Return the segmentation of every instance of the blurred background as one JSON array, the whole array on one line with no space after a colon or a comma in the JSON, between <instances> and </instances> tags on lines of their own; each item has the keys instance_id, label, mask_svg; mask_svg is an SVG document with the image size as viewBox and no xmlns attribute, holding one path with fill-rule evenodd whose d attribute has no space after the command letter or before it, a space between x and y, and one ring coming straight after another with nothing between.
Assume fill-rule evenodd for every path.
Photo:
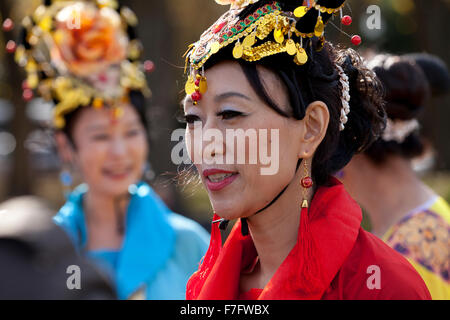
<instances>
[{"instance_id":1,"label":"blurred background","mask_svg":"<svg viewBox=\"0 0 450 320\"><path fill-rule=\"evenodd\" d=\"M181 169L171 162L171 150L176 143L169 140L174 129L184 127L177 120L184 87L184 60L182 56L189 44L196 41L202 32L214 22L228 7L217 5L214 0L122 0L122 3L134 10L139 19L139 36L145 47L144 59L151 59L155 64L155 71L147 76L154 96L148 101L148 113L151 123L151 135L150 158L152 169L151 184L173 210L195 219L209 229L209 222L212 214L207 195L201 186L194 184L179 186L174 180ZM60 164L54 149L51 132L41 124L51 118L51 106L38 98L25 101L22 96L22 83L25 74L15 63L12 55L0 49L0 202L19 195L36 195L49 201L55 210L63 204L64 197L59 178ZM352 46L349 35L360 34L363 40L359 50L364 53L376 51L400 54L414 52L427 52L438 56L450 65L450 43L447 37L450 32L450 0L350 0L344 12L353 16L353 24L341 32L331 25L327 29L327 40L347 46ZM432 100L421 117L422 131L434 147L434 151L416 163L425 182L450 202L450 149L448 141L450 137L450 96ZM0 48L5 48L8 40L17 38L20 22L24 16L31 14L42 1L38 0L0 0L0 23L10 17L17 26L7 33L0 29ZM369 5L376 5L380 8L381 20L381 29L369 30L366 24L373 12L367 13ZM366 226L370 229L370 223L366 221Z\"/></svg>"}]
</instances>

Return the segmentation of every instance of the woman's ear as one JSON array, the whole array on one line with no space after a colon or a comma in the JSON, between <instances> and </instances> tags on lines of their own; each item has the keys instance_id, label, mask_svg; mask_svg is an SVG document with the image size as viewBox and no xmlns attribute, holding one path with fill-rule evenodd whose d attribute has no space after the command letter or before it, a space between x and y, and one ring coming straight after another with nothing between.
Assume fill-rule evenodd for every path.
<instances>
[{"instance_id":1,"label":"woman's ear","mask_svg":"<svg viewBox=\"0 0 450 320\"><path fill-rule=\"evenodd\" d=\"M301 146L299 156L299 158L311 158L320 144L323 140L326 134L329 122L330 117L328 109L325 103L321 101L313 102L307 107L305 116L303 120L301 120L303 123L303 129L301 135Z\"/></svg>"},{"instance_id":2,"label":"woman's ear","mask_svg":"<svg viewBox=\"0 0 450 320\"><path fill-rule=\"evenodd\" d=\"M74 159L74 149L66 134L62 132L59 131L55 133L55 138L57 150L60 157L64 164L65 163L73 163Z\"/></svg>"}]
</instances>

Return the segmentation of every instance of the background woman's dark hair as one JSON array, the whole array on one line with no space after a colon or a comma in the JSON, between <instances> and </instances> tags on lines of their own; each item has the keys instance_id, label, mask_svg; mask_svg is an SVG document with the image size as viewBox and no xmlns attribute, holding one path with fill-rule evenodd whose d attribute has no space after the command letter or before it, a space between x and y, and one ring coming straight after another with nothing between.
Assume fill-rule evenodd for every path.
<instances>
[{"instance_id":1,"label":"background woman's dark hair","mask_svg":"<svg viewBox=\"0 0 450 320\"><path fill-rule=\"evenodd\" d=\"M303 119L308 105L313 102L319 100L327 104L330 115L330 121L325 138L316 151L312 165L312 175L317 185L322 185L326 183L330 175L335 173L346 165L355 153L362 151L378 138L384 128L385 122L381 86L373 72L366 68L360 56L352 49L336 49L327 41L321 51L319 41L308 40L306 48L310 60L304 65L299 66L293 62L293 58L285 54L278 54L264 58L256 62L249 62L233 59L232 52L233 46L229 45L213 56L207 62L204 68L209 68L222 61L228 60L237 61L240 65L253 89L264 102L282 116ZM270 94L264 88L257 69L258 65L266 68L277 74L287 88L293 113L287 114L271 100ZM340 78L334 63L340 64L349 78L351 99L350 104L351 111L344 131L339 132L340 114L342 108ZM284 9L291 12L294 4L298 6L298 2L288 1L278 1ZM243 16L257 9L261 5L257 3L246 8Z\"/></svg>"},{"instance_id":2,"label":"background woman's dark hair","mask_svg":"<svg viewBox=\"0 0 450 320\"><path fill-rule=\"evenodd\" d=\"M147 140L149 140L149 125L146 113L146 99L141 91L131 91L129 94L131 105L136 110L143 125L145 129ZM76 147L73 138L73 131L75 123L81 112L84 108L77 108L75 111L67 114L64 117L66 124L61 131L65 133L71 143L72 143L73 147Z\"/></svg>"},{"instance_id":3,"label":"background woman's dark hair","mask_svg":"<svg viewBox=\"0 0 450 320\"><path fill-rule=\"evenodd\" d=\"M426 53L413 53L402 56L413 61L421 68L425 75L427 79L430 86L432 96L435 97L441 96L447 94L450 89L450 74L448 69L444 61L438 57L434 55Z\"/></svg>"},{"instance_id":4,"label":"background woman's dark hair","mask_svg":"<svg viewBox=\"0 0 450 320\"><path fill-rule=\"evenodd\" d=\"M386 105L385 107L388 117L393 120L409 120L417 118L424 109L429 99L431 94L443 94L448 90L450 81L448 72L444 63L436 57L425 54L418 54L401 56L397 56L385 54L379 54L370 60L369 65L379 78L384 86L386 94ZM365 153L376 163L381 164L391 155L397 155L409 159L417 157L423 154L427 148L427 143L423 136L416 130L406 137L402 143L394 141L385 141L380 138Z\"/></svg>"}]
</instances>

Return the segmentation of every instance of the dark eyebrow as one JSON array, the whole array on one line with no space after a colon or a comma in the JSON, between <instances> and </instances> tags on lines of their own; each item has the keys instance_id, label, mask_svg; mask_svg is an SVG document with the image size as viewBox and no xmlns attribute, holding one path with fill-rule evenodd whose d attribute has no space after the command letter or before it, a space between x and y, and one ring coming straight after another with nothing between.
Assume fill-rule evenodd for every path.
<instances>
[{"instance_id":1,"label":"dark eyebrow","mask_svg":"<svg viewBox=\"0 0 450 320\"><path fill-rule=\"evenodd\" d=\"M218 95L214 98L215 103L216 102L220 102L227 99L231 97L236 97L241 98L250 101L252 100L247 96L241 93L235 92L226 92Z\"/></svg>"}]
</instances>

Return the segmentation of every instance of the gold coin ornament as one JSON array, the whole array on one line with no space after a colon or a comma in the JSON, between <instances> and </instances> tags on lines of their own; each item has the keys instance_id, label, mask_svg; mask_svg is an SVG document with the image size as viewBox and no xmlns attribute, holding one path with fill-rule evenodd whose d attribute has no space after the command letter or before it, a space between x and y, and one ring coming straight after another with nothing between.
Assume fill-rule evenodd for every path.
<instances>
[{"instance_id":1,"label":"gold coin ornament","mask_svg":"<svg viewBox=\"0 0 450 320\"><path fill-rule=\"evenodd\" d=\"M304 16L308 10L309 9L305 6L299 6L301 7L297 7L294 11L294 15L298 18L300 18Z\"/></svg>"},{"instance_id":2,"label":"gold coin ornament","mask_svg":"<svg viewBox=\"0 0 450 320\"><path fill-rule=\"evenodd\" d=\"M27 79L27 83L30 88L34 89L38 86L39 82L39 78L37 74L36 73L32 73L28 75Z\"/></svg>"},{"instance_id":3,"label":"gold coin ornament","mask_svg":"<svg viewBox=\"0 0 450 320\"><path fill-rule=\"evenodd\" d=\"M274 38L277 43L282 44L284 41L284 36L281 29L276 29L274 32Z\"/></svg>"},{"instance_id":4,"label":"gold coin ornament","mask_svg":"<svg viewBox=\"0 0 450 320\"><path fill-rule=\"evenodd\" d=\"M236 59L238 59L242 57L243 56L243 52L244 50L243 45L239 42L237 42L233 50L233 57Z\"/></svg>"},{"instance_id":5,"label":"gold coin ornament","mask_svg":"<svg viewBox=\"0 0 450 320\"><path fill-rule=\"evenodd\" d=\"M206 92L208 88L207 85L207 81L206 77L202 77L200 80L199 85L199 90L201 94L207 93Z\"/></svg>"},{"instance_id":6,"label":"gold coin ornament","mask_svg":"<svg viewBox=\"0 0 450 320\"><path fill-rule=\"evenodd\" d=\"M315 36L319 37L322 36L322 35L324 31L324 27L325 27L321 16L319 16L315 27L314 32Z\"/></svg>"},{"instance_id":7,"label":"gold coin ornament","mask_svg":"<svg viewBox=\"0 0 450 320\"><path fill-rule=\"evenodd\" d=\"M294 41L291 39L289 39L286 44L286 49L288 54L291 55L295 55L297 52L297 48Z\"/></svg>"},{"instance_id":8,"label":"gold coin ornament","mask_svg":"<svg viewBox=\"0 0 450 320\"><path fill-rule=\"evenodd\" d=\"M248 35L244 40L243 43L243 47L248 48L252 47L255 43L256 42L255 35L253 34Z\"/></svg>"},{"instance_id":9,"label":"gold coin ornament","mask_svg":"<svg viewBox=\"0 0 450 320\"><path fill-rule=\"evenodd\" d=\"M53 122L54 126L59 129L64 128L65 124L65 119L61 116L55 116Z\"/></svg>"},{"instance_id":10,"label":"gold coin ornament","mask_svg":"<svg viewBox=\"0 0 450 320\"><path fill-rule=\"evenodd\" d=\"M217 53L220 49L220 44L219 42L216 42L212 43L212 44L210 49L212 54L213 54Z\"/></svg>"},{"instance_id":11,"label":"gold coin ornament","mask_svg":"<svg viewBox=\"0 0 450 320\"><path fill-rule=\"evenodd\" d=\"M189 76L185 86L185 91L187 95L190 95L194 93L195 91L195 83L192 76Z\"/></svg>"},{"instance_id":12,"label":"gold coin ornament","mask_svg":"<svg viewBox=\"0 0 450 320\"><path fill-rule=\"evenodd\" d=\"M304 64L308 61L308 57L306 52L304 48L299 48L297 52L297 56L296 56L299 63L299 64L303 65Z\"/></svg>"},{"instance_id":13,"label":"gold coin ornament","mask_svg":"<svg viewBox=\"0 0 450 320\"><path fill-rule=\"evenodd\" d=\"M94 109L101 109L103 106L103 100L100 98L95 98L93 101L92 105Z\"/></svg>"}]
</instances>

